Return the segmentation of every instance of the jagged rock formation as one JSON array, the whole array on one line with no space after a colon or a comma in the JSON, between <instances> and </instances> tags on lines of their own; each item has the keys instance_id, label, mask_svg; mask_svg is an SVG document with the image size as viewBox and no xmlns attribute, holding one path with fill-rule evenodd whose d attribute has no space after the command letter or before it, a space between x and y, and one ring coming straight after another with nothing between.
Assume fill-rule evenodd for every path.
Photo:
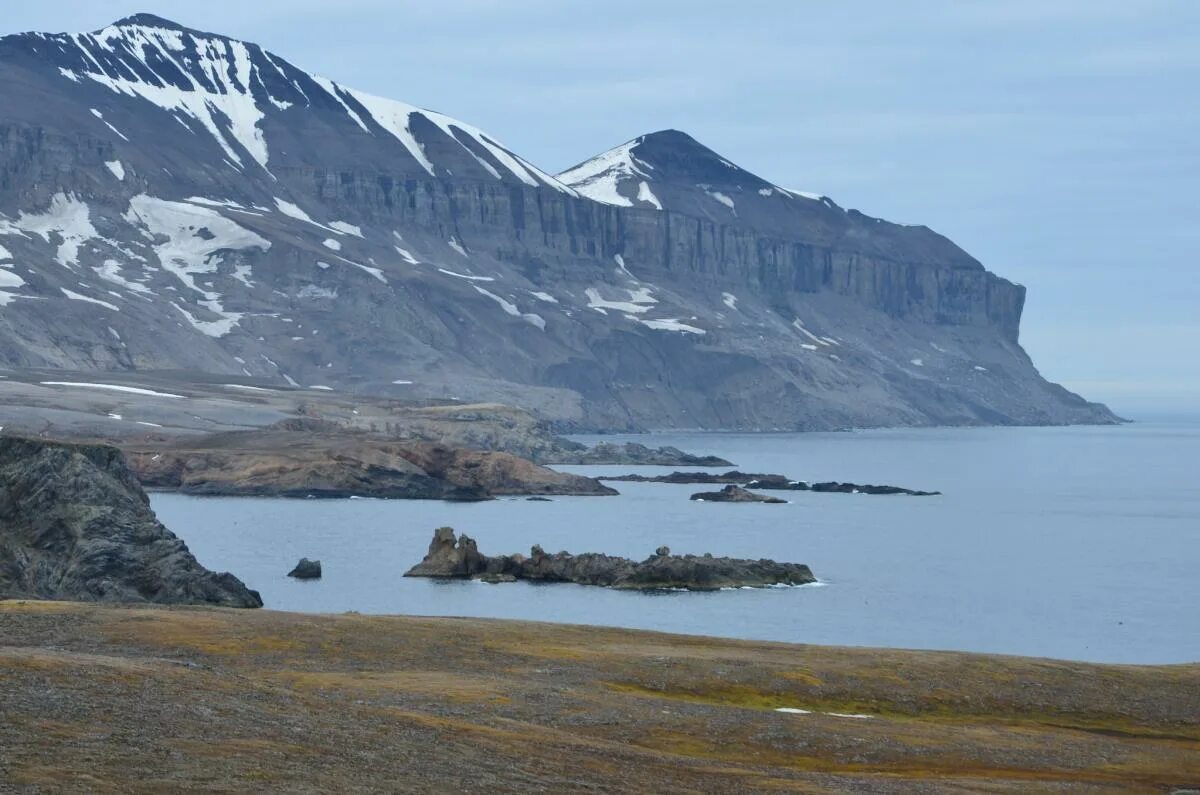
<instances>
[{"instance_id":1,"label":"jagged rock formation","mask_svg":"<svg viewBox=\"0 0 1200 795\"><path fill-rule=\"evenodd\" d=\"M713 492L703 492L694 494L689 498L694 501L713 502L783 504L787 502L779 498L754 493L734 484L729 484L719 491Z\"/></svg>"},{"instance_id":2,"label":"jagged rock formation","mask_svg":"<svg viewBox=\"0 0 1200 795\"><path fill-rule=\"evenodd\" d=\"M185 544L157 521L146 497L117 448L101 445L76 445L0 436L0 597L85 601L208 604L232 607L261 607L262 599L231 574L210 572L198 563Z\"/></svg>"},{"instance_id":3,"label":"jagged rock formation","mask_svg":"<svg viewBox=\"0 0 1200 795\"><path fill-rule=\"evenodd\" d=\"M0 41L0 365L88 370L187 369L382 395L490 400L521 405L567 429L684 428L809 429L888 425L1113 422L1112 413L1040 378L1017 340L1025 289L996 276L947 239L925 228L892 224L759 179L676 130L644 136L558 176L543 172L470 125L314 76L253 45L140 14L91 34L21 34Z\"/></svg>"},{"instance_id":4,"label":"jagged rock formation","mask_svg":"<svg viewBox=\"0 0 1200 795\"><path fill-rule=\"evenodd\" d=\"M639 563L626 558L594 553L575 555L565 552L549 555L538 545L533 545L529 558L519 554L489 557L480 553L474 540L465 535L458 538L451 527L436 529L426 557L404 575L411 577L455 578L477 578L492 582L524 580L548 582L568 582L630 590L682 589L693 590L717 590L721 588L808 584L817 581L807 566L770 560L747 560L713 556L671 555L669 548L661 547L651 557Z\"/></svg>"}]
</instances>

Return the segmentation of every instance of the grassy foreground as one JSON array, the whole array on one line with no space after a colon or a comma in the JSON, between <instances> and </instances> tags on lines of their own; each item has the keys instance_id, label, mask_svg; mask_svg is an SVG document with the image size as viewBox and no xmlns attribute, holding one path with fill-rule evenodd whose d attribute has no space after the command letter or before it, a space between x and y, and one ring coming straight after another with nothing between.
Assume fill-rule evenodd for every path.
<instances>
[{"instance_id":1,"label":"grassy foreground","mask_svg":"<svg viewBox=\"0 0 1200 795\"><path fill-rule=\"evenodd\" d=\"M999 656L783 645L585 627L469 619L313 615L195 608L178 609L0 601L0 790L133 791L225 790L230 791L776 791L1166 791L1200 784L1200 666L1108 666ZM776 712L781 707L809 710L809 714Z\"/></svg>"}]
</instances>

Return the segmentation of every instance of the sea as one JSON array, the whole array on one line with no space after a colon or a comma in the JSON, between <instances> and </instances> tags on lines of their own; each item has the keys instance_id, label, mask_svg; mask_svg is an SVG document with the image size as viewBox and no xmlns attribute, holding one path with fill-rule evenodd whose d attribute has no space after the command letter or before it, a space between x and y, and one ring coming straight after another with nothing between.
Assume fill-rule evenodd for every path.
<instances>
[{"instance_id":1,"label":"sea","mask_svg":"<svg viewBox=\"0 0 1200 795\"><path fill-rule=\"evenodd\" d=\"M577 438L584 442L629 440L725 457L741 469L812 481L838 480L942 491L934 497L782 492L786 505L704 503L688 500L705 486L615 482L619 497L554 497L549 503L509 497L482 503L361 499L325 500L152 496L155 512L210 569L233 572L262 594L267 608L289 611L486 617L622 627L792 643L972 651L1116 663L1200 662L1200 418L1173 418L1102 427L939 428L792 434L682 433ZM537 543L548 551L601 552L643 559L663 544L675 551L808 563L820 582L806 586L709 592L628 592L568 584L490 583L403 578L403 573L423 557L435 528L447 525L474 537L485 554L524 552ZM324 577L302 583L285 576L301 556L322 560ZM666 473L674 467L562 467L587 474Z\"/></svg>"}]
</instances>

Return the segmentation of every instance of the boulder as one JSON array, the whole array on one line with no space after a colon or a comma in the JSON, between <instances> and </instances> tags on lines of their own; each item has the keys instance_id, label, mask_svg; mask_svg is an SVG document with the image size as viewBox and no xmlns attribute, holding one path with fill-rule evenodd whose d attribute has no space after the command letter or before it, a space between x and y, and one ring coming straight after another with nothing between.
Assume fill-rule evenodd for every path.
<instances>
[{"instance_id":1,"label":"boulder","mask_svg":"<svg viewBox=\"0 0 1200 795\"><path fill-rule=\"evenodd\" d=\"M311 560L307 558L301 558L297 565L289 572L287 576L302 580L319 579L322 577L322 563L318 560Z\"/></svg>"}]
</instances>

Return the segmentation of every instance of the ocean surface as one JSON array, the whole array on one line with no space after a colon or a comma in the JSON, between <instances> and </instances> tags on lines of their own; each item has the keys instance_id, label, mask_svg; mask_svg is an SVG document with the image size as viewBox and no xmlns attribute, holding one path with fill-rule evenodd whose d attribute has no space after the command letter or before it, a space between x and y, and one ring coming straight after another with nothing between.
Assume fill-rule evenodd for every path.
<instances>
[{"instance_id":1,"label":"ocean surface","mask_svg":"<svg viewBox=\"0 0 1200 795\"><path fill-rule=\"evenodd\" d=\"M962 650L1127 663L1200 662L1200 421L1175 420L1106 427L889 430L806 434L681 433L617 438L724 456L742 469L785 474L794 478L888 484L945 492L937 498L779 492L788 505L697 503L687 498L703 486L619 483L620 497L561 498L539 503L516 498L469 504L416 501L201 498L158 493L151 501L159 516L209 568L232 571L261 592L268 608L297 611L476 616L606 625L800 643ZM664 543L676 551L807 562L821 582L805 587L714 592L634 593L563 584L444 582L401 577L424 554L434 528L445 524L472 535L486 554L525 552L536 542L548 550L593 551L643 558ZM323 560L324 579L300 583L284 576L302 555ZM563 467L583 473L666 472L671 468Z\"/></svg>"}]
</instances>

